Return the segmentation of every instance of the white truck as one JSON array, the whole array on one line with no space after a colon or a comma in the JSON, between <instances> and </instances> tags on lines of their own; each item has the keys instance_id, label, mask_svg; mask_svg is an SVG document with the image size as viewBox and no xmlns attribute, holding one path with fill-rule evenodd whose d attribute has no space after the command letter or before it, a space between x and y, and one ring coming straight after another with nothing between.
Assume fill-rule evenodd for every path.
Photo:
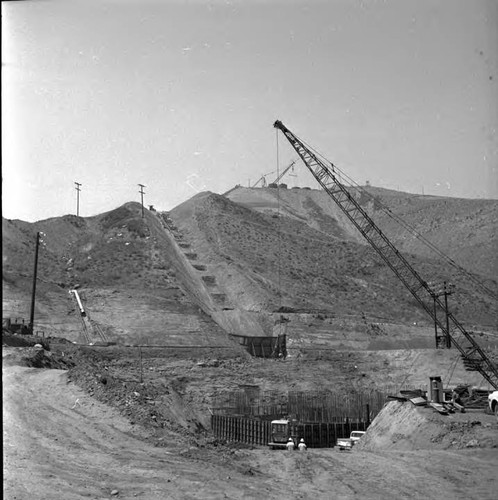
<instances>
[{"instance_id":1,"label":"white truck","mask_svg":"<svg viewBox=\"0 0 498 500\"><path fill-rule=\"evenodd\" d=\"M338 438L336 446L341 450L351 450L353 447L361 438L365 433L365 431L352 431L350 437L348 438Z\"/></svg>"}]
</instances>

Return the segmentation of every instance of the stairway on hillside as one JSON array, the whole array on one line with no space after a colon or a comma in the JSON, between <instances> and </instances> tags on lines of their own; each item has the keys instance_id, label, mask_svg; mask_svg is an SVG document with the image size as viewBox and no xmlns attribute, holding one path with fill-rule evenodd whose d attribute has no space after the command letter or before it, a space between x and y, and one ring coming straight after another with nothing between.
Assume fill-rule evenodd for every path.
<instances>
[{"instance_id":1,"label":"stairway on hillside","mask_svg":"<svg viewBox=\"0 0 498 500\"><path fill-rule=\"evenodd\" d=\"M179 249L184 255L193 269L199 273L204 286L215 304L220 310L233 309L229 303L226 295L219 287L216 280L216 276L209 274L208 266L197 262L198 254L192 248L191 243L186 241L183 234L174 223L167 212L158 212L157 215L164 229L170 233Z\"/></svg>"}]
</instances>

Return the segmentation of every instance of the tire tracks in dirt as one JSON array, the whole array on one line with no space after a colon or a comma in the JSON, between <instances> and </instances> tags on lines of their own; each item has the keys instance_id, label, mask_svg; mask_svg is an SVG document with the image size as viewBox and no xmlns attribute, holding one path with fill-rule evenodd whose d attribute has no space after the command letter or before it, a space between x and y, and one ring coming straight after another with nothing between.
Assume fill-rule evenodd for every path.
<instances>
[{"instance_id":1,"label":"tire tracks in dirt","mask_svg":"<svg viewBox=\"0 0 498 500\"><path fill-rule=\"evenodd\" d=\"M363 451L341 452L334 449L311 449L304 453L268 450L264 448L231 451L206 448L189 448L175 443L164 448L155 447L141 438L146 437L146 431L129 423L116 409L99 402L67 380L67 372L14 366L3 366L4 435L4 498L15 500L33 499L52 500L61 498L65 500L110 498L112 489L119 489L119 498L153 500L166 499L326 499L330 498L407 499L450 497L454 499L494 499L498 486L498 448L470 450Z\"/></svg>"}]
</instances>

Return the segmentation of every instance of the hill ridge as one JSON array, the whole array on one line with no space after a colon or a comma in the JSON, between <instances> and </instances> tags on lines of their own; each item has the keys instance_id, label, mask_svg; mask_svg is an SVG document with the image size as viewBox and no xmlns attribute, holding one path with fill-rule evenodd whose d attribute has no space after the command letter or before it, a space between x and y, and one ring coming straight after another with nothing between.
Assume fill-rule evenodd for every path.
<instances>
[{"instance_id":1,"label":"hill ridge","mask_svg":"<svg viewBox=\"0 0 498 500\"><path fill-rule=\"evenodd\" d=\"M149 294L161 296L175 306L201 310L226 332L262 335L272 334L276 311L319 311L340 316L374 314L399 322L430 324L427 318L372 250L347 225L339 210L319 190L283 190L236 187L226 196L208 192L200 193L168 212L161 213L145 210L145 218L141 216L142 207L139 203L130 202L102 214L83 218L70 215L32 223L3 220L4 251L4 288L11 294L22 296L25 305L29 296L35 233L42 229L47 235L47 245L40 254L40 279L50 282L41 287L39 306L55 313L59 320L74 318L74 313L57 304L71 286L80 285L92 300L92 290L110 290L124 304L123 319L116 328L116 335L128 338L143 335L132 301L139 301L135 309L145 312ZM490 229L497 226L493 216L498 208L498 202L465 201L465 208L451 208L452 200L445 200L446 210L440 212L437 227L444 227L447 214L462 225L451 230L462 235L469 228L476 233L465 239L467 247L473 250L471 261L474 265L491 254L495 240ZM457 296L451 298L452 311L469 325L496 328L496 305L463 280ZM406 249L418 249L398 236L406 254L424 275L443 279L449 271L438 261L416 253L406 253ZM403 194L388 193L406 213L434 213L434 202L441 203L440 198L418 200L419 205L403 205ZM151 305L151 335L156 335L163 306ZM118 316L99 312L96 318L99 322L116 321ZM493 289L498 289L496 280L489 271L487 281ZM126 315L131 317L132 328L126 328ZM168 228L161 221L163 216L169 219ZM465 212L469 206L475 207L474 212ZM114 303L105 292L110 307ZM79 322L73 320L75 330Z\"/></svg>"}]
</instances>

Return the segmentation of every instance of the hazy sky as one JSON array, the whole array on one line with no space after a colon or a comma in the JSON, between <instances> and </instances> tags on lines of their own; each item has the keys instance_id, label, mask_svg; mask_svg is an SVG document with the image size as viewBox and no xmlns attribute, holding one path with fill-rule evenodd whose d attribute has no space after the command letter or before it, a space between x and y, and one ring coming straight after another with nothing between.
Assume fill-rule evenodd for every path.
<instances>
[{"instance_id":1,"label":"hazy sky","mask_svg":"<svg viewBox=\"0 0 498 500\"><path fill-rule=\"evenodd\" d=\"M40 0L2 2L2 171L3 216L31 221L76 212L75 180L81 183L80 215L87 216L110 210L130 200L140 201L138 182L146 185L145 203L165 211L192 197L197 189L221 193L277 169L277 142L273 123L277 118L358 182L419 193L476 198L498 198L498 0L315 0L215 0L211 1L151 0ZM285 139L280 135L278 157L281 170L296 156ZM316 187L302 163L287 183Z\"/></svg>"}]
</instances>

